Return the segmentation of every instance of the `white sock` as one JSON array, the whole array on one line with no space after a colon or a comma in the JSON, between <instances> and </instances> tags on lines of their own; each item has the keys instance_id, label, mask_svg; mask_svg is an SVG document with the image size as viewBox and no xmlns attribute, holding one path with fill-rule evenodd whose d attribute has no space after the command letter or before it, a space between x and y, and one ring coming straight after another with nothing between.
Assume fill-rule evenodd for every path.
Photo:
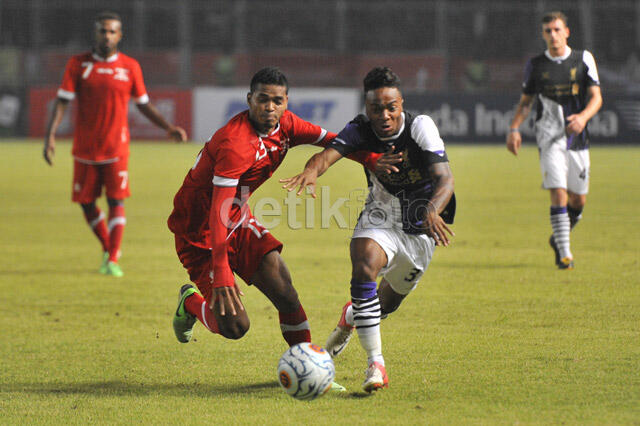
<instances>
[{"instance_id":1,"label":"white sock","mask_svg":"<svg viewBox=\"0 0 640 426\"><path fill-rule=\"evenodd\" d=\"M384 365L384 361L381 348L380 320L381 310L378 295L366 300L352 298L352 303L353 319L358 335L360 343L367 354L369 364L376 362Z\"/></svg>"},{"instance_id":2,"label":"white sock","mask_svg":"<svg viewBox=\"0 0 640 426\"><path fill-rule=\"evenodd\" d=\"M554 240L558 249L560 254L560 258L565 258L567 257L573 259L573 256L570 250L570 221L569 216L565 207L551 207L550 219L553 232Z\"/></svg>"}]
</instances>

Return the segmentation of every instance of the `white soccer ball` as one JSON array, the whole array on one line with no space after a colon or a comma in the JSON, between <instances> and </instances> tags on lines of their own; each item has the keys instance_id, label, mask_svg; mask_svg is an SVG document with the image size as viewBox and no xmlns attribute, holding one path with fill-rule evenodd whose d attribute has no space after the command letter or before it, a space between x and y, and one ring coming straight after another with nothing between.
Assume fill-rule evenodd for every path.
<instances>
[{"instance_id":1,"label":"white soccer ball","mask_svg":"<svg viewBox=\"0 0 640 426\"><path fill-rule=\"evenodd\" d=\"M330 388L335 376L335 368L332 360L328 352L323 348L314 344L304 342L291 347L281 356L278 366L278 376L280 384L289 395L300 400L312 400L326 393Z\"/></svg>"}]
</instances>

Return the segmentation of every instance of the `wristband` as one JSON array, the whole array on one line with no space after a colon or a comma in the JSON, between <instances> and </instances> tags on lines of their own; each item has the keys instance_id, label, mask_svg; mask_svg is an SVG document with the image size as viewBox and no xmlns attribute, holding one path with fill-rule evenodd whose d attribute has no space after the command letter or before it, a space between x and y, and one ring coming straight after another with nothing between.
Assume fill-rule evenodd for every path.
<instances>
[{"instance_id":1,"label":"wristband","mask_svg":"<svg viewBox=\"0 0 640 426\"><path fill-rule=\"evenodd\" d=\"M517 128L510 128L509 131L509 133L514 133L519 132L519 129Z\"/></svg>"}]
</instances>

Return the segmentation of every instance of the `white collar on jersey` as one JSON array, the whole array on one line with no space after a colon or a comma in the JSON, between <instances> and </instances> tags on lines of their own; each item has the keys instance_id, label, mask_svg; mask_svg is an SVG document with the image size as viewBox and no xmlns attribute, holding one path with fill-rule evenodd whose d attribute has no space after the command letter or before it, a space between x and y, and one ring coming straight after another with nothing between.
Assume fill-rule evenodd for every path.
<instances>
[{"instance_id":1,"label":"white collar on jersey","mask_svg":"<svg viewBox=\"0 0 640 426\"><path fill-rule=\"evenodd\" d=\"M405 127L405 115L403 111L402 113L402 123L401 127L398 132L394 135L384 138L379 136L372 127L372 130L378 139L383 142L397 139L402 133Z\"/></svg>"},{"instance_id":2,"label":"white collar on jersey","mask_svg":"<svg viewBox=\"0 0 640 426\"><path fill-rule=\"evenodd\" d=\"M113 62L117 60L119 53L117 52L107 58L104 58L100 56L94 52L92 52L92 56L96 61L105 62Z\"/></svg>"},{"instance_id":3,"label":"white collar on jersey","mask_svg":"<svg viewBox=\"0 0 640 426\"><path fill-rule=\"evenodd\" d=\"M559 63L563 61L568 58L572 51L570 47L566 46L565 54L564 55L555 57L551 55L548 49L544 52L545 56L549 59L554 62Z\"/></svg>"},{"instance_id":4,"label":"white collar on jersey","mask_svg":"<svg viewBox=\"0 0 640 426\"><path fill-rule=\"evenodd\" d=\"M262 134L256 131L259 137L263 138L268 137L273 135L277 132L279 131L280 127L279 122L278 122L276 127L271 133L267 134Z\"/></svg>"}]
</instances>

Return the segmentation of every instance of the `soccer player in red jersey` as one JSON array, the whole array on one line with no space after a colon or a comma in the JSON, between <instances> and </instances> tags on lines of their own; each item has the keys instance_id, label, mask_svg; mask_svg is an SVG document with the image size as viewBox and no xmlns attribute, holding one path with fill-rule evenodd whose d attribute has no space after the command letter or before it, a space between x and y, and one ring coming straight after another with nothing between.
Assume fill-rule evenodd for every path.
<instances>
[{"instance_id":1,"label":"soccer player in red jersey","mask_svg":"<svg viewBox=\"0 0 640 426\"><path fill-rule=\"evenodd\" d=\"M196 319L212 332L230 339L239 339L247 332L250 322L246 311L240 299L242 293L235 283L234 272L247 283L256 287L272 302L278 311L281 331L286 342L291 345L312 340L307 317L292 283L288 268L280 255L283 245L253 217L247 203L249 196L272 175L283 160L289 148L304 144L316 144L323 146L335 138L335 134L303 120L287 110L288 96L288 81L278 68L264 68L253 76L247 98L249 109L235 116L223 127L216 132L200 152L174 199L174 209L168 220L168 226L174 234L178 257L199 290L190 284L183 285L179 294L179 304L173 319L173 326L178 340L183 343L190 342ZM356 159L368 167L376 166L376 156Z\"/></svg>"},{"instance_id":2,"label":"soccer player in red jersey","mask_svg":"<svg viewBox=\"0 0 640 426\"><path fill-rule=\"evenodd\" d=\"M144 83L141 68L136 60L118 51L118 45L122 37L121 19L116 13L104 12L97 16L95 23L95 45L92 51L74 56L68 61L61 86L58 91L54 110L46 131L43 156L46 162L52 166L55 152L55 133L71 100L77 97L78 103L72 152L74 163L72 201L80 203L86 220L102 245L103 257L100 273L120 277L123 273L118 261L125 222L124 199L130 195L128 177L129 133L127 116L129 99L133 97L139 110L156 125L167 131L168 136L177 141L186 141L186 133L183 129L168 123L150 102ZM105 186L109 210L108 226L105 222L105 214L96 206L96 201Z\"/></svg>"}]
</instances>

